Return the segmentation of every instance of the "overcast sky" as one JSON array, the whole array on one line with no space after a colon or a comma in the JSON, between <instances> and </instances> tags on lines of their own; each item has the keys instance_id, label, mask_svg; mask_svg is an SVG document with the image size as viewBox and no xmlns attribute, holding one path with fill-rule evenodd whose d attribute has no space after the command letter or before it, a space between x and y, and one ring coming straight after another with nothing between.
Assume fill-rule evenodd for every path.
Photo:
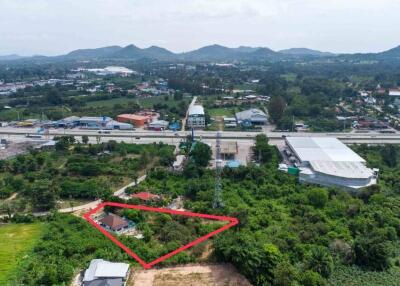
<instances>
[{"instance_id":1,"label":"overcast sky","mask_svg":"<svg viewBox=\"0 0 400 286\"><path fill-rule=\"evenodd\" d=\"M41 54L48 55L62 54L78 48L92 48L110 45L122 45L134 44L142 48L154 45L162 46L176 52L186 51L215 43L232 47L241 45L269 47L275 50L294 47L305 47L334 52L373 52L385 50L400 45L400 0L0 0L0 55L15 53L23 55Z\"/></svg>"}]
</instances>

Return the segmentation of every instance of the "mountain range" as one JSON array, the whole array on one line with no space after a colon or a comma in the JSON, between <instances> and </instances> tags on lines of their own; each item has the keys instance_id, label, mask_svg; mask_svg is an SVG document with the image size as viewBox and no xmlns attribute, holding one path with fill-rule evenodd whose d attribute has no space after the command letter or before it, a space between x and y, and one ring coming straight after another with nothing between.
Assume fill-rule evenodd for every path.
<instances>
[{"instance_id":1,"label":"mountain range","mask_svg":"<svg viewBox=\"0 0 400 286\"><path fill-rule=\"evenodd\" d=\"M153 46L142 49L132 44L125 47L117 46L111 46L92 49L81 49L75 50L65 55L53 57L39 57L41 58L63 60L75 60L116 59L133 60L148 59L152 60L173 61L177 60L182 61L272 61L295 60L310 59L333 58L341 58L349 60L400 60L400 46L380 53L350 54L337 54L304 48L294 48L277 51L264 47L255 47L241 46L237 48L230 48L219 45L210 45L189 52L181 53L174 53L162 47ZM21 57L17 55L10 55L6 56L0 56L0 61L8 60L29 59L28 57Z\"/></svg>"},{"instance_id":2,"label":"mountain range","mask_svg":"<svg viewBox=\"0 0 400 286\"><path fill-rule=\"evenodd\" d=\"M125 47L112 46L95 49L83 49L73 51L62 57L73 59L99 59L103 58L116 59L127 59L136 60L140 59L171 60L202 61L220 61L243 60L281 60L289 58L304 57L310 56L317 57L327 56L332 54L304 48L298 49L292 49L280 51L274 51L268 48L262 47L255 47L241 46L237 48L230 48L219 45L210 45L189 52L181 53L174 53L164 48L153 46L142 49L134 45L129 45Z\"/></svg>"},{"instance_id":3,"label":"mountain range","mask_svg":"<svg viewBox=\"0 0 400 286\"><path fill-rule=\"evenodd\" d=\"M12 60L16 60L24 58L25 57L20 56L16 54L11 54L9 55L5 55L1 56L0 54L0 61Z\"/></svg>"}]
</instances>

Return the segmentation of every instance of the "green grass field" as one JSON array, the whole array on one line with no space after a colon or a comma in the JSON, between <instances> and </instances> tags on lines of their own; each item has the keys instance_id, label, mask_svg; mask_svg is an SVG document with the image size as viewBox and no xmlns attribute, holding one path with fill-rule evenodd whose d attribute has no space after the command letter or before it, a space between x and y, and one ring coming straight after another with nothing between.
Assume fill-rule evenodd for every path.
<instances>
[{"instance_id":1,"label":"green grass field","mask_svg":"<svg viewBox=\"0 0 400 286\"><path fill-rule=\"evenodd\" d=\"M177 101L174 101L172 96L167 97L170 99L166 100L165 101L165 96L153 96L155 97L143 98L124 98L126 97L117 98L106 100L87 102L87 106L92 107L111 107L116 104L120 104L123 105L132 102L140 104L142 107L147 108L152 108L153 104L160 103L166 104L171 107L177 105ZM192 99L185 98L184 100L188 103Z\"/></svg>"},{"instance_id":2,"label":"green grass field","mask_svg":"<svg viewBox=\"0 0 400 286\"><path fill-rule=\"evenodd\" d=\"M220 116L233 117L235 113L234 108L212 108L207 110L208 112L211 117Z\"/></svg>"},{"instance_id":3,"label":"green grass field","mask_svg":"<svg viewBox=\"0 0 400 286\"><path fill-rule=\"evenodd\" d=\"M116 98L105 100L93 101L89 102L88 101L86 105L89 107L111 107L116 104L120 104L123 105L132 102L136 103L139 100L135 98L130 98L122 97L120 98Z\"/></svg>"},{"instance_id":4,"label":"green grass field","mask_svg":"<svg viewBox=\"0 0 400 286\"><path fill-rule=\"evenodd\" d=\"M35 223L37 224L12 224L0 226L0 285L10 285L10 280L16 277L17 271L20 263L29 253L41 236L44 226L41 224Z\"/></svg>"},{"instance_id":5,"label":"green grass field","mask_svg":"<svg viewBox=\"0 0 400 286\"><path fill-rule=\"evenodd\" d=\"M296 80L297 75L294 73L289 73L281 75L281 77L288 81L293 82Z\"/></svg>"}]
</instances>

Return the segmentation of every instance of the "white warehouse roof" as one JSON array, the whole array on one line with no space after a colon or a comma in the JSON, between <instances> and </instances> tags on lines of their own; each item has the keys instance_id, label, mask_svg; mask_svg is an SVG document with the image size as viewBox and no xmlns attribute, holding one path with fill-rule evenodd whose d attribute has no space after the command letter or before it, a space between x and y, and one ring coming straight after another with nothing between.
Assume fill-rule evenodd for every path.
<instances>
[{"instance_id":1,"label":"white warehouse roof","mask_svg":"<svg viewBox=\"0 0 400 286\"><path fill-rule=\"evenodd\" d=\"M301 162L320 161L343 162L360 162L364 163L366 161L344 144L335 138L313 137L287 137L286 140L288 144L295 153Z\"/></svg>"},{"instance_id":2,"label":"white warehouse roof","mask_svg":"<svg viewBox=\"0 0 400 286\"><path fill-rule=\"evenodd\" d=\"M151 122L149 125L149 127L157 127L159 126L167 128L169 124L169 122L164 120L158 120Z\"/></svg>"},{"instance_id":3,"label":"white warehouse roof","mask_svg":"<svg viewBox=\"0 0 400 286\"><path fill-rule=\"evenodd\" d=\"M373 170L366 167L363 163L359 162L352 162L318 161L311 161L310 164L313 170L317 172L333 176L350 179L366 179L371 178L374 174Z\"/></svg>"},{"instance_id":4,"label":"white warehouse roof","mask_svg":"<svg viewBox=\"0 0 400 286\"><path fill-rule=\"evenodd\" d=\"M248 110L242 111L235 114L236 117L238 121L243 121L248 120L252 122L267 122L268 118L268 116L262 111L258 109L250 109Z\"/></svg>"},{"instance_id":5,"label":"white warehouse roof","mask_svg":"<svg viewBox=\"0 0 400 286\"><path fill-rule=\"evenodd\" d=\"M189 116L194 115L205 115L203 106L199 105L192 105L190 106L189 107L188 114Z\"/></svg>"}]
</instances>

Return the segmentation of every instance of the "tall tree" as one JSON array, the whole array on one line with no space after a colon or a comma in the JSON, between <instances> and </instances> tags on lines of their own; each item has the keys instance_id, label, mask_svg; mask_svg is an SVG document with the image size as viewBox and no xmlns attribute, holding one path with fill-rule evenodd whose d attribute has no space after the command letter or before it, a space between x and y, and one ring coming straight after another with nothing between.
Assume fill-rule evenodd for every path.
<instances>
[{"instance_id":1,"label":"tall tree","mask_svg":"<svg viewBox=\"0 0 400 286\"><path fill-rule=\"evenodd\" d=\"M383 149L382 150L382 156L384 161L388 166L392 168L396 166L397 166L397 158L398 154L397 149L395 145L389 144L390 145L385 145Z\"/></svg>"},{"instance_id":2,"label":"tall tree","mask_svg":"<svg viewBox=\"0 0 400 286\"><path fill-rule=\"evenodd\" d=\"M211 149L207 144L200 142L196 142L191 151L190 152L190 156L191 158L197 166L202 167L206 167L211 159L212 153Z\"/></svg>"},{"instance_id":3,"label":"tall tree","mask_svg":"<svg viewBox=\"0 0 400 286\"><path fill-rule=\"evenodd\" d=\"M89 137L87 135L83 135L82 138L82 143L86 145L89 141Z\"/></svg>"},{"instance_id":4,"label":"tall tree","mask_svg":"<svg viewBox=\"0 0 400 286\"><path fill-rule=\"evenodd\" d=\"M270 162L273 157L274 153L274 147L272 147L268 142L268 138L263 134L261 134L256 136L256 142L254 147L253 148L254 154L258 160L262 163Z\"/></svg>"},{"instance_id":5,"label":"tall tree","mask_svg":"<svg viewBox=\"0 0 400 286\"><path fill-rule=\"evenodd\" d=\"M268 110L269 114L273 121L273 122L278 123L281 119L282 118L286 107L286 103L284 99L283 98L279 96L274 96L276 97L272 97L270 101L268 106Z\"/></svg>"}]
</instances>

